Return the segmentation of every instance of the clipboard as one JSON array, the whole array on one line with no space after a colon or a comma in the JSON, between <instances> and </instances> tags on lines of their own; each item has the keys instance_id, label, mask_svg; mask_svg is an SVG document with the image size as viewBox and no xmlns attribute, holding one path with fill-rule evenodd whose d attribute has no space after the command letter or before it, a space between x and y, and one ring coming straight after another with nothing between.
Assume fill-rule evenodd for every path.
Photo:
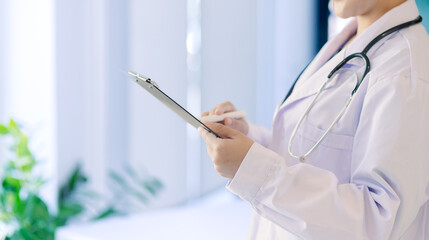
<instances>
[{"instance_id":1,"label":"clipboard","mask_svg":"<svg viewBox=\"0 0 429 240\"><path fill-rule=\"evenodd\" d=\"M128 74L134 77L135 82L146 90L165 105L177 114L189 124L196 128L202 127L217 137L221 138L219 135L209 128L204 124L197 118L190 113L184 108L166 94L164 93L154 81L149 78L135 72L129 71Z\"/></svg>"}]
</instances>

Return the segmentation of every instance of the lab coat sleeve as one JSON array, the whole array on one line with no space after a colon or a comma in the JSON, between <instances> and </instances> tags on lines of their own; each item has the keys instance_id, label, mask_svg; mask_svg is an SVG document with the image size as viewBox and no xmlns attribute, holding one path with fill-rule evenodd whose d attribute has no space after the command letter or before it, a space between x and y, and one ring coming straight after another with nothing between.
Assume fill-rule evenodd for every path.
<instances>
[{"instance_id":1,"label":"lab coat sleeve","mask_svg":"<svg viewBox=\"0 0 429 240\"><path fill-rule=\"evenodd\" d=\"M260 144L265 147L267 147L271 138L271 131L265 127L257 125L254 124L247 120L246 120L248 124L249 128L247 135L250 138L254 141Z\"/></svg>"},{"instance_id":2,"label":"lab coat sleeve","mask_svg":"<svg viewBox=\"0 0 429 240\"><path fill-rule=\"evenodd\" d=\"M392 79L380 80L368 90L363 106L359 124L354 140L350 183L339 185L336 175L329 171L304 163L287 166L281 156L257 143L253 144L235 176L228 184L228 189L250 203L257 213L289 231L306 239L399 239L406 229L413 221L420 208L428 199L427 193L429 178L429 146L429 128L427 122L429 118L429 83L419 80L411 84L409 79L399 76Z\"/></svg>"}]
</instances>

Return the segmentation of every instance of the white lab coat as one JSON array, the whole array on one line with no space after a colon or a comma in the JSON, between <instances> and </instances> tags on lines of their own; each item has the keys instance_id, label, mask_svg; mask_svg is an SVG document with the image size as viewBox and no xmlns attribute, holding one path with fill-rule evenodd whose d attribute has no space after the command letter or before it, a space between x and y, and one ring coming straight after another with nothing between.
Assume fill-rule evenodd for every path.
<instances>
[{"instance_id":1,"label":"white lab coat","mask_svg":"<svg viewBox=\"0 0 429 240\"><path fill-rule=\"evenodd\" d=\"M321 144L307 158L304 164L288 155L287 145L293 129L329 72L347 55L361 51L372 39L385 30L401 23L415 19L419 14L414 0L409 0L385 14L337 54L333 56L341 46L356 30L356 21L352 22L342 32L327 43L299 79L291 96L276 109L271 130L250 124L249 136L255 140L235 176L227 185L228 189L250 203L254 211L248 239L429 239L429 38L423 26L419 24L399 31L381 40L368 53L371 63L371 70L363 82L347 111ZM328 87L320 97L297 133L292 149L295 154L302 154L312 147L332 122L345 102L343 97L351 92L341 92L340 82Z\"/></svg>"}]
</instances>

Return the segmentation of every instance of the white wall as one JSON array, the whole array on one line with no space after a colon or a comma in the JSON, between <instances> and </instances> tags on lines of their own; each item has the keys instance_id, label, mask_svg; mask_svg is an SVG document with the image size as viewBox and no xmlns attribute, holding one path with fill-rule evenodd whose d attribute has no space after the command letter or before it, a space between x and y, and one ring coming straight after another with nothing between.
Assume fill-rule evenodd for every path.
<instances>
[{"instance_id":1,"label":"white wall","mask_svg":"<svg viewBox=\"0 0 429 240\"><path fill-rule=\"evenodd\" d=\"M283 99L298 75L314 55L313 50L315 34L313 0L300 2L277 0L227 1L202 1L202 106L203 110L211 109L215 104L228 100L235 104L238 109L245 109L248 113L248 119L253 122L270 128L272 116L276 105ZM225 183L218 179L204 148L202 167L202 182L203 193Z\"/></svg>"},{"instance_id":2,"label":"white wall","mask_svg":"<svg viewBox=\"0 0 429 240\"><path fill-rule=\"evenodd\" d=\"M90 186L103 194L108 194L108 171L112 169L119 169L122 164L128 162L128 77L125 72L128 67L128 1L80 1L59 1L56 5L56 39L57 83L56 92L58 119L58 153L59 165L58 170L61 183L65 181L71 172L78 164L82 164L84 172L88 177Z\"/></svg>"},{"instance_id":3,"label":"white wall","mask_svg":"<svg viewBox=\"0 0 429 240\"><path fill-rule=\"evenodd\" d=\"M129 69L148 76L158 83L162 89L179 103L186 107L187 72L186 59L186 35L187 29L186 0L173 1L163 0L156 1L146 0L130 0L130 40L129 44L130 52L130 60ZM131 163L137 168L144 166L153 175L159 177L166 187L161 195L151 206L155 207L173 205L185 201L186 195L186 123L173 112L140 87L130 80L128 84L130 105L129 120L129 153Z\"/></svg>"},{"instance_id":4,"label":"white wall","mask_svg":"<svg viewBox=\"0 0 429 240\"><path fill-rule=\"evenodd\" d=\"M54 192L56 185L56 144L55 131L56 121L55 117L54 76L55 69L54 58L54 35L54 12L51 0L36 1L26 0L19 1L2 1L0 6L4 12L0 18L1 23L0 30L1 35L0 84L0 121L7 122L12 118L25 127L25 131L29 136L30 148L41 163L42 168L41 175L50 182L43 189L43 195L50 206L54 206L56 199Z\"/></svg>"},{"instance_id":5,"label":"white wall","mask_svg":"<svg viewBox=\"0 0 429 240\"><path fill-rule=\"evenodd\" d=\"M6 70L8 69L8 51L7 53L8 45L8 40L7 36L8 28L8 20L9 16L8 11L8 4L4 1L0 1L0 52L4 54L0 54L0 122L4 124L8 118L4 115L4 111L6 104L6 100L4 92L6 87L6 82L7 74ZM5 161L4 153L5 149L3 149L3 143L0 139L0 165Z\"/></svg>"},{"instance_id":6,"label":"white wall","mask_svg":"<svg viewBox=\"0 0 429 240\"><path fill-rule=\"evenodd\" d=\"M205 111L209 110L216 104L229 100L239 109L246 110L250 119L254 118L256 114L255 104L257 99L254 97L256 93L257 69L257 1L239 0L235 1L219 0L214 1L202 1L202 48L201 52L202 56L202 109ZM220 178L213 168L211 161L208 157L204 146L202 164L202 192L208 192L214 188L225 184L225 179Z\"/></svg>"},{"instance_id":7,"label":"white wall","mask_svg":"<svg viewBox=\"0 0 429 240\"><path fill-rule=\"evenodd\" d=\"M253 120L259 124L270 128L273 113L277 104L283 100L298 75L313 57L314 42L316 34L315 24L315 0L299 1L271 0L267 1L263 0L258 0L258 7L258 79L256 83L256 94L257 102L256 108L257 114Z\"/></svg>"},{"instance_id":8,"label":"white wall","mask_svg":"<svg viewBox=\"0 0 429 240\"><path fill-rule=\"evenodd\" d=\"M276 20L277 15L276 10L277 5L275 0L258 0L257 10L258 18L257 26L258 30L257 35L257 80L255 85L256 89L256 105L255 105L257 114L252 120L253 122L269 128L271 127L271 120L278 100L274 96L273 92L275 88L275 72L276 66L275 62L276 50L276 35L277 27L279 24Z\"/></svg>"},{"instance_id":9,"label":"white wall","mask_svg":"<svg viewBox=\"0 0 429 240\"><path fill-rule=\"evenodd\" d=\"M276 0L276 16L275 57L275 77L274 98L278 101L282 101L286 95L290 87L303 69L310 61L313 57L314 51L314 43L316 35L315 22L315 12L314 8L316 0L297 1L288 1Z\"/></svg>"},{"instance_id":10,"label":"white wall","mask_svg":"<svg viewBox=\"0 0 429 240\"><path fill-rule=\"evenodd\" d=\"M104 181L106 173L105 156L105 140L108 135L104 131L106 120L107 97L105 94L107 86L106 59L104 48L106 43L104 23L105 5L100 1L80 1L57 1L56 6L56 57L57 67L56 78L57 84L56 89L58 128L58 139L59 179L61 183L66 180L78 163L82 163L85 173L89 177L91 186L101 192L106 192Z\"/></svg>"},{"instance_id":11,"label":"white wall","mask_svg":"<svg viewBox=\"0 0 429 240\"><path fill-rule=\"evenodd\" d=\"M8 69L8 63L7 59L8 51L7 53L8 45L8 41L7 34L9 26L8 21L9 16L8 7L8 2L4 1L0 1L0 52L4 54L0 54L0 121L4 122L5 119L3 111L5 107L5 95L1 93L3 92L6 86L5 84L7 76L6 70ZM0 153L0 164L2 159L2 155Z\"/></svg>"}]
</instances>

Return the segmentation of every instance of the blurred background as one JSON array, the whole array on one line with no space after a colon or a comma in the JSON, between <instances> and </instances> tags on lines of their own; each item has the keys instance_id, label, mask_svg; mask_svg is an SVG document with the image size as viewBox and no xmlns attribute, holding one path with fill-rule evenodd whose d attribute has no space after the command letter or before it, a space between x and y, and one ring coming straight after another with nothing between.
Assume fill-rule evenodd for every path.
<instances>
[{"instance_id":1,"label":"blurred background","mask_svg":"<svg viewBox=\"0 0 429 240\"><path fill-rule=\"evenodd\" d=\"M70 221L57 231L57 239L163 239L164 234L174 232L177 239L219 239L244 239L247 234L251 208L224 190L227 181L215 172L197 131L191 127L133 82L126 72L130 70L150 77L170 96L196 116L226 100L233 102L238 109L246 110L250 121L269 127L276 104L282 100L296 77L328 39L346 23L329 14L328 0L289 1L285 0L156 0L75 0L71 1L38 0L0 0L0 123L10 127L10 119L14 119L28 138L29 148L39 164L33 170L45 180L38 193L53 214L61 212L62 203L58 198L62 186L73 183L72 174L78 171L84 191L94 195L86 195L80 217ZM416 0L427 28L429 27L429 0ZM0 164L8 163L7 141L1 141ZM103 220L86 222L104 213Z\"/></svg>"}]
</instances>

